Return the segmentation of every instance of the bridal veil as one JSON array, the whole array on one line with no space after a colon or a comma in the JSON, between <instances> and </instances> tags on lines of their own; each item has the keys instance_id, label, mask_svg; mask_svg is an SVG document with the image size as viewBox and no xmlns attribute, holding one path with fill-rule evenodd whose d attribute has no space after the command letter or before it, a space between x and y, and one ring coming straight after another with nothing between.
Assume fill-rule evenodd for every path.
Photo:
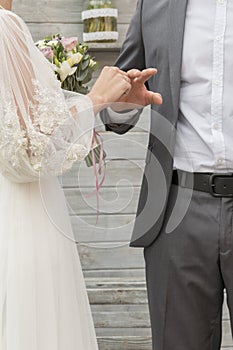
<instances>
[{"instance_id":1,"label":"bridal veil","mask_svg":"<svg viewBox=\"0 0 233 350\"><path fill-rule=\"evenodd\" d=\"M88 97L68 92L64 95L50 65L35 46L25 23L14 13L0 9L0 191L0 350L98 350L97 342L81 266L73 236L72 229L64 195L55 176L69 169L75 161L83 159L90 151L93 133L94 117L91 102Z\"/></svg>"}]
</instances>

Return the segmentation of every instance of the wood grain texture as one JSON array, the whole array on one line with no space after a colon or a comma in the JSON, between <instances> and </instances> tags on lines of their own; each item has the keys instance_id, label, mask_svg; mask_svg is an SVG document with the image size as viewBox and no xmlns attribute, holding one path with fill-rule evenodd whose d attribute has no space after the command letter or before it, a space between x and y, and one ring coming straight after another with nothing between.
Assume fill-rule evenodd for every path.
<instances>
[{"instance_id":1,"label":"wood grain texture","mask_svg":"<svg viewBox=\"0 0 233 350\"><path fill-rule=\"evenodd\" d=\"M59 0L38 0L32 3L31 1L27 0L13 0L13 7L14 11L23 16L27 22L44 23L55 23L59 22L66 23L81 23L81 12L84 7L84 1L70 0L63 1ZM117 0L116 3L118 10L118 23L123 23L128 24L131 18L136 5L137 0Z\"/></svg>"},{"instance_id":2,"label":"wood grain texture","mask_svg":"<svg viewBox=\"0 0 233 350\"><path fill-rule=\"evenodd\" d=\"M128 246L127 242L117 242L118 248L112 248L112 244L109 244L109 248L104 243L97 243L93 245L78 245L78 250L82 261L82 265L85 270L89 269L93 270L102 269L119 269L142 268L144 265L144 261L143 256L142 249L133 249Z\"/></svg>"},{"instance_id":3,"label":"wood grain texture","mask_svg":"<svg viewBox=\"0 0 233 350\"><path fill-rule=\"evenodd\" d=\"M56 0L45 1L41 0L32 3L30 0L15 0L13 3L13 10L23 18L28 24L35 40L42 38L46 35L54 33L62 33L67 36L72 36L76 35L80 38L82 38L83 26L81 19L81 12L83 8L83 1L67 0L66 1ZM123 42L124 37L128 27L129 22L136 5L136 0L118 0L117 5L119 12L118 25L119 37L119 41L118 45Z\"/></svg>"}]
</instances>

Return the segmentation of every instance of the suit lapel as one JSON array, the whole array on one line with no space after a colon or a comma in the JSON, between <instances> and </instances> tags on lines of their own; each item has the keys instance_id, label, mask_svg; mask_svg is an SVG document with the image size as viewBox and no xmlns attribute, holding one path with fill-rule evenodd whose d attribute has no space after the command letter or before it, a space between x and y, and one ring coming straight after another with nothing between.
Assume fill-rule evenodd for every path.
<instances>
[{"instance_id":1,"label":"suit lapel","mask_svg":"<svg viewBox=\"0 0 233 350\"><path fill-rule=\"evenodd\" d=\"M173 106L176 111L179 101L180 83L180 79L182 59L183 38L186 12L186 9L188 0L170 0L169 7L169 20L168 29L169 51L169 62L170 76L170 80L172 95Z\"/></svg>"}]
</instances>

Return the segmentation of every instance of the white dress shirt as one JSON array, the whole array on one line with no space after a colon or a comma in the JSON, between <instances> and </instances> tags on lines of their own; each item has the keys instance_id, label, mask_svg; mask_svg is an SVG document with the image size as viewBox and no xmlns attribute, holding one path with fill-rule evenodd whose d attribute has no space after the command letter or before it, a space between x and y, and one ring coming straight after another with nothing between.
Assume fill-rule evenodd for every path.
<instances>
[{"instance_id":1,"label":"white dress shirt","mask_svg":"<svg viewBox=\"0 0 233 350\"><path fill-rule=\"evenodd\" d=\"M177 126L177 138L174 156L174 168L195 172L233 172L233 1L227 0L189 0L188 2L185 25L181 77L180 106L180 113ZM122 114L111 113L111 121L116 122L122 122L124 118Z\"/></svg>"},{"instance_id":2,"label":"white dress shirt","mask_svg":"<svg viewBox=\"0 0 233 350\"><path fill-rule=\"evenodd\" d=\"M183 55L181 77L180 106L180 114L177 126L177 139L174 158L174 167L188 171L203 172L214 172L233 171L233 2L229 0L188 0L184 36Z\"/></svg>"}]
</instances>

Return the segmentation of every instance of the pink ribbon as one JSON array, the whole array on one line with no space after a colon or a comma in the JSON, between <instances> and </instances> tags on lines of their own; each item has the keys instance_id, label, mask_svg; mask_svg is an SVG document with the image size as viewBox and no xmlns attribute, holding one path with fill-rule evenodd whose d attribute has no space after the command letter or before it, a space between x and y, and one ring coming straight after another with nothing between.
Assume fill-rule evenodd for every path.
<instances>
[{"instance_id":1,"label":"pink ribbon","mask_svg":"<svg viewBox=\"0 0 233 350\"><path fill-rule=\"evenodd\" d=\"M92 141L92 150L91 148L92 156L93 167L95 179L95 190L86 196L88 198L94 196L92 195L96 195L97 211L96 225L98 223L99 213L99 191L103 184L106 176L106 163L104 158L103 145L103 140L100 134L94 130ZM98 138L99 136L100 142L100 152L99 165L97 166L94 152L95 138L99 139ZM103 165L104 163L104 170L103 175L101 180L99 182L99 176L97 175L102 175Z\"/></svg>"}]
</instances>

